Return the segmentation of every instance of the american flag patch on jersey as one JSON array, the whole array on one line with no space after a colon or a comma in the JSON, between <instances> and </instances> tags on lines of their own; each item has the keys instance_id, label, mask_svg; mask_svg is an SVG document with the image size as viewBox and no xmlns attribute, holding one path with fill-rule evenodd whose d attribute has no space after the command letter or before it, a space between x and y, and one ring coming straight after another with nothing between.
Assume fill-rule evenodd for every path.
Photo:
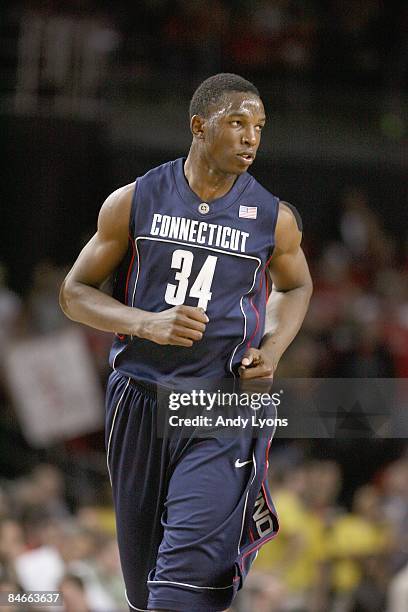
<instances>
[{"instance_id":1,"label":"american flag patch on jersey","mask_svg":"<svg viewBox=\"0 0 408 612\"><path fill-rule=\"evenodd\" d=\"M239 210L239 217L241 218L256 219L257 217L257 207L255 206L246 206L240 205Z\"/></svg>"}]
</instances>

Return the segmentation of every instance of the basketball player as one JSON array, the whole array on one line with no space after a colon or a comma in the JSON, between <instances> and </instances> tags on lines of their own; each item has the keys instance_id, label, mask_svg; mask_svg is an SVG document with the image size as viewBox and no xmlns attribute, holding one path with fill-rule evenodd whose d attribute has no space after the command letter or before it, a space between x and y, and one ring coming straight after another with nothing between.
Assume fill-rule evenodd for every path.
<instances>
[{"instance_id":1,"label":"basketball player","mask_svg":"<svg viewBox=\"0 0 408 612\"><path fill-rule=\"evenodd\" d=\"M61 306L69 318L115 334L110 360L113 369L107 388L106 442L108 468L113 490L119 547L128 603L131 610L214 612L227 609L242 583L258 548L277 533L278 524L266 481L267 460L272 429L267 436L199 437L181 432L168 438L157 434L155 385L171 386L175 381L188 377L246 379L271 378L283 352L297 334L305 315L312 290L309 271L301 246L301 220L296 210L267 191L247 172L255 159L265 121L264 108L257 87L235 74L218 74L204 81L195 92L190 105L191 147L187 157L163 164L108 196L100 212L97 232L82 251L61 287ZM264 335L269 276L274 286L269 299L273 323ZM113 297L98 290L105 279L115 273Z\"/></svg>"}]
</instances>

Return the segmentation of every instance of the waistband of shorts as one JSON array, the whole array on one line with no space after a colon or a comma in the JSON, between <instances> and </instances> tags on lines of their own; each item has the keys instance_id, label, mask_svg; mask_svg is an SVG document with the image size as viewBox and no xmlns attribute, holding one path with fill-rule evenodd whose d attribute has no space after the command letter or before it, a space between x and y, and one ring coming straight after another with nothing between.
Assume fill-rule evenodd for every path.
<instances>
[{"instance_id":1,"label":"waistband of shorts","mask_svg":"<svg viewBox=\"0 0 408 612\"><path fill-rule=\"evenodd\" d=\"M157 391L158 387L157 384L147 382L143 380L143 381L132 378L129 378L129 384L136 389L149 396L153 398L157 398Z\"/></svg>"}]
</instances>

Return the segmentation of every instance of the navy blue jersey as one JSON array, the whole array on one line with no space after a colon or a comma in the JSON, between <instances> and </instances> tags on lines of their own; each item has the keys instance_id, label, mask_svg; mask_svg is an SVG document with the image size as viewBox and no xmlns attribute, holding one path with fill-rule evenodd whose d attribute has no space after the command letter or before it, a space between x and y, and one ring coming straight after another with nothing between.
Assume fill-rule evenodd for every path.
<instances>
[{"instance_id":1,"label":"navy blue jersey","mask_svg":"<svg viewBox=\"0 0 408 612\"><path fill-rule=\"evenodd\" d=\"M268 295L266 268L273 251L275 229L279 206L279 199L267 191L248 172L240 175L227 195L205 204L190 188L184 174L184 159L180 158L155 168L136 180L130 219L129 252L116 273L113 296L125 304L152 312L159 312L180 304L203 307L210 319L202 340L194 343L191 348L158 344L131 336L117 336L113 343L110 358L111 366L123 375L141 380L164 383L191 377L216 378L234 377L245 351L251 346L258 347L264 332L266 302Z\"/></svg>"}]
</instances>

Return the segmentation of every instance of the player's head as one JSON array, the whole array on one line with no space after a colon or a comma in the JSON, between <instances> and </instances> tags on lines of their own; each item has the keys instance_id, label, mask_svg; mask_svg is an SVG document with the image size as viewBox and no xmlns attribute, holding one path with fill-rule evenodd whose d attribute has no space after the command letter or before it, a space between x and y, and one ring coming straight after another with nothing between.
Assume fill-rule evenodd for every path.
<instances>
[{"instance_id":1,"label":"player's head","mask_svg":"<svg viewBox=\"0 0 408 612\"><path fill-rule=\"evenodd\" d=\"M253 162L260 142L261 131L265 121L265 113L258 89L250 82L238 75L227 73L221 73L208 78L200 84L194 93L190 103L190 120L193 137L196 145L200 147L200 152L211 167L221 172L236 174L243 174Z\"/></svg>"}]
</instances>

